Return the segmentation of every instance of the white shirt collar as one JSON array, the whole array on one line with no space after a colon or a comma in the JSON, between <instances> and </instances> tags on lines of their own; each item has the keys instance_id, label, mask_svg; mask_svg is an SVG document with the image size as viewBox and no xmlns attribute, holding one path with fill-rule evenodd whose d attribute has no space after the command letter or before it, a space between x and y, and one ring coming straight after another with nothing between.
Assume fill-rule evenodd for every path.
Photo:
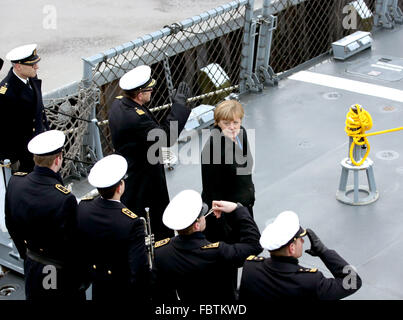
<instances>
[{"instance_id":1,"label":"white shirt collar","mask_svg":"<svg viewBox=\"0 0 403 320\"><path fill-rule=\"evenodd\" d=\"M106 199L101 196L102 199L109 201L122 202L120 200L108 199Z\"/></svg>"},{"instance_id":2,"label":"white shirt collar","mask_svg":"<svg viewBox=\"0 0 403 320\"><path fill-rule=\"evenodd\" d=\"M28 79L24 79L18 76L14 70L13 68L13 72L16 77L20 79L23 83L27 84L28 83Z\"/></svg>"}]
</instances>

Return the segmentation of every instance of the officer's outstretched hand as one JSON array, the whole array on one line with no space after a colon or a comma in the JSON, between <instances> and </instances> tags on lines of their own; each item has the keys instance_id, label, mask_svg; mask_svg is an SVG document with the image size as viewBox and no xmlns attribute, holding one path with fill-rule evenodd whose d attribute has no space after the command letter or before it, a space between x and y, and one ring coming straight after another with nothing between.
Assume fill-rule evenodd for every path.
<instances>
[{"instance_id":1,"label":"officer's outstretched hand","mask_svg":"<svg viewBox=\"0 0 403 320\"><path fill-rule=\"evenodd\" d=\"M186 82L181 82L176 90L174 90L172 97L172 102L174 103L178 103L184 105L186 105L186 102L190 95L190 89Z\"/></svg>"},{"instance_id":2,"label":"officer's outstretched hand","mask_svg":"<svg viewBox=\"0 0 403 320\"><path fill-rule=\"evenodd\" d=\"M233 211L237 208L237 204L232 202L226 201L216 201L215 199L212 203L213 212L216 217L216 218L220 218L222 213L223 212L224 212L228 213Z\"/></svg>"},{"instance_id":3,"label":"officer's outstretched hand","mask_svg":"<svg viewBox=\"0 0 403 320\"><path fill-rule=\"evenodd\" d=\"M307 228L306 231L311 244L311 248L304 251L307 253L313 256L317 256L323 253L327 250L327 248L322 242L319 238L311 229Z\"/></svg>"}]
</instances>

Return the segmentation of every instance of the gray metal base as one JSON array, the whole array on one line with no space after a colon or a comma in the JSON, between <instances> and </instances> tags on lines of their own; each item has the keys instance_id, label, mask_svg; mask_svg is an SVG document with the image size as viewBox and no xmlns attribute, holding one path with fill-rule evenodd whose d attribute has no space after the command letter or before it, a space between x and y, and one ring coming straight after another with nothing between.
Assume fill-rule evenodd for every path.
<instances>
[{"instance_id":1,"label":"gray metal base","mask_svg":"<svg viewBox=\"0 0 403 320\"><path fill-rule=\"evenodd\" d=\"M371 159L367 158L361 166L354 166L351 162L349 158L345 158L341 161L342 171L339 186L339 188L336 193L336 199L343 203L351 205L366 205L375 202L379 197L379 193L376 186L373 170L373 162ZM368 187L363 185L359 185L359 171L365 170L367 175ZM349 171L352 171L354 175L354 184L347 186L348 177ZM348 196L353 192L353 198ZM367 196L362 197L363 192Z\"/></svg>"},{"instance_id":2,"label":"gray metal base","mask_svg":"<svg viewBox=\"0 0 403 320\"><path fill-rule=\"evenodd\" d=\"M7 271L3 277L0 277L0 301L5 300L25 300L25 287L24 278L20 275L11 271Z\"/></svg>"}]
</instances>

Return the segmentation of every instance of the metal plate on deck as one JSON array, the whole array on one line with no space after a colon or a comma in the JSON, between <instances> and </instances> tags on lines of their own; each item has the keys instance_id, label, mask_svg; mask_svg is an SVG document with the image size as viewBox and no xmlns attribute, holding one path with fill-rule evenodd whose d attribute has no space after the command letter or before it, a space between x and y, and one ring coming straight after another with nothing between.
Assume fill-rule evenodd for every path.
<instances>
[{"instance_id":1,"label":"metal plate on deck","mask_svg":"<svg viewBox=\"0 0 403 320\"><path fill-rule=\"evenodd\" d=\"M394 160L399 158L399 153L395 151L391 150L384 150L376 153L376 157L379 159L384 160Z\"/></svg>"},{"instance_id":2,"label":"metal plate on deck","mask_svg":"<svg viewBox=\"0 0 403 320\"><path fill-rule=\"evenodd\" d=\"M403 79L403 59L398 57L376 55L371 58L352 65L347 68L346 72L353 74L359 75L367 78L388 81L398 81Z\"/></svg>"}]
</instances>

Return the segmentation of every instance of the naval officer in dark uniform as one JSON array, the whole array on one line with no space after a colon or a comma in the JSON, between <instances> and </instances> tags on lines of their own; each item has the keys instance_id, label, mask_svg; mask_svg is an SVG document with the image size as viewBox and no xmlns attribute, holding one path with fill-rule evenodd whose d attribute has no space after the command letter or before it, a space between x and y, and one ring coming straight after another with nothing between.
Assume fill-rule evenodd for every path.
<instances>
[{"instance_id":1,"label":"naval officer in dark uniform","mask_svg":"<svg viewBox=\"0 0 403 320\"><path fill-rule=\"evenodd\" d=\"M27 149L28 142L35 136L49 129L47 118L44 109L41 90L41 86L42 80L37 78L38 62L41 60L37 53L37 44L29 44L11 50L5 57L12 62L12 67L6 77L0 83L0 103L1 107L0 128L0 160L10 159L13 171L31 172L34 166L32 156Z\"/></svg>"},{"instance_id":2,"label":"naval officer in dark uniform","mask_svg":"<svg viewBox=\"0 0 403 320\"><path fill-rule=\"evenodd\" d=\"M59 172L63 160L62 151L65 140L65 136L62 131L50 130L34 137L28 144L28 150L34 154L35 167L32 173L17 172L11 178L6 192L5 207L5 220L8 231L17 248L21 258L24 259L25 290L26 300L85 299L85 292L80 290L79 279L75 273L76 256L74 243L76 226L77 199L64 185Z\"/></svg>"},{"instance_id":3,"label":"naval officer in dark uniform","mask_svg":"<svg viewBox=\"0 0 403 320\"><path fill-rule=\"evenodd\" d=\"M361 279L352 266L333 250L327 248L313 231L309 229L305 230L300 226L298 216L293 211L284 211L278 215L274 222L266 227L260 240L261 245L270 251L270 258L252 256L248 258L243 268L240 291L240 300L254 303L280 299L321 300L334 300L346 297L354 293L360 288L362 283ZM323 262L335 278L327 278L316 268L306 268L299 265L298 258L302 256L304 239L307 234L312 246L306 252L313 256L318 256Z\"/></svg>"},{"instance_id":4,"label":"naval officer in dark uniform","mask_svg":"<svg viewBox=\"0 0 403 320\"><path fill-rule=\"evenodd\" d=\"M175 143L179 134L182 130L190 114L190 109L186 103L190 90L186 83L182 82L173 97L173 104L167 117L159 122L145 105L150 101L152 92L156 82L151 76L151 70L149 66L139 66L125 74L118 82L125 95L116 98L113 103L109 112L109 123L113 145L117 153L121 154L128 161L128 177L126 181L126 190L122 197L122 201L131 210L141 216L145 216L145 206L150 208L151 225L153 233L157 240L173 236L173 232L164 226L161 220L164 210L169 203L169 199L164 168L159 148L153 153L150 148L157 143L161 146L168 147ZM164 137L157 142L146 139L150 132Z\"/></svg>"},{"instance_id":5,"label":"naval officer in dark uniform","mask_svg":"<svg viewBox=\"0 0 403 320\"><path fill-rule=\"evenodd\" d=\"M114 154L106 157L97 162L91 170L88 179L89 183L98 189L100 196L95 199L84 199L79 203L78 214L78 230L83 260L92 285L92 299L106 301L116 300L123 301L129 301L138 305L147 301L149 297L149 269L145 244L145 237L144 224L136 214L119 201L125 189L125 183L123 179L127 170L127 162L122 156Z\"/></svg>"},{"instance_id":6,"label":"naval officer in dark uniform","mask_svg":"<svg viewBox=\"0 0 403 320\"><path fill-rule=\"evenodd\" d=\"M261 252L262 248L259 243L260 233L247 208L233 202L221 201L213 201L214 214L219 218L222 213L234 215L234 226L238 231L239 238L232 244L221 242L210 243L205 237L203 232L206 227L205 213L208 209L207 205L203 203L200 194L193 190L184 190L173 199L165 210L163 217L164 223L170 228L178 231L178 236L161 240L155 244L155 258L153 270L153 296L156 301L176 302L176 292L181 302L200 304L206 302L222 303L235 301L236 291L230 270L237 267L241 267L247 257Z\"/></svg>"}]
</instances>

